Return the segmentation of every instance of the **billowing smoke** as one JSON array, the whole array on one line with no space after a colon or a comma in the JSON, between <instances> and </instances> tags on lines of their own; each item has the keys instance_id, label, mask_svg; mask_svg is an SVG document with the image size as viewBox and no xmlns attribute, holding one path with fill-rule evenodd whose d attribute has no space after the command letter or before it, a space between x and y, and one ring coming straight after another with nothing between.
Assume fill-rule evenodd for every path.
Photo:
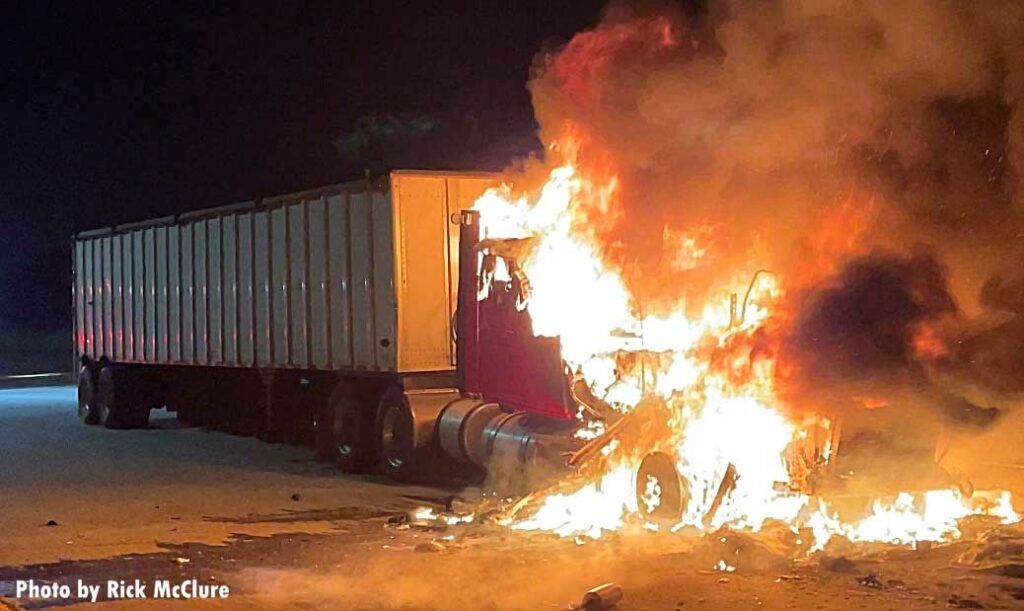
<instances>
[{"instance_id":1,"label":"billowing smoke","mask_svg":"<svg viewBox=\"0 0 1024 611\"><path fill-rule=\"evenodd\" d=\"M705 10L689 15L672 5L639 8L613 3L596 29L579 34L558 51L539 56L530 86L544 141L557 144L569 133L581 143L578 164L617 176L616 207L588 219L608 261L621 269L635 294L651 308L660 303L698 302L703 292L721 286L724 275L769 268L782 274L791 290L812 286L837 273L843 262L881 250L899 255L929 249L944 268L956 303L971 315L985 308L980 289L1015 271L1024 251L1024 218L1019 201L1024 153L1024 116L1019 111L1019 97L1024 86L1024 7L1020 2L995 0L987 2L850 0L710 0Z\"/></svg>"},{"instance_id":2,"label":"billowing smoke","mask_svg":"<svg viewBox=\"0 0 1024 611\"><path fill-rule=\"evenodd\" d=\"M921 255L910 258L875 255L853 261L834 278L805 295L789 328L786 350L788 357L799 361L802 374L822 385L829 385L845 381L914 385L919 384L924 372L914 353L915 331L923 325L955 312L955 304L947 289L943 271L934 259Z\"/></svg>"},{"instance_id":3,"label":"billowing smoke","mask_svg":"<svg viewBox=\"0 0 1024 611\"><path fill-rule=\"evenodd\" d=\"M900 419L883 426L919 431L920 416L975 429L988 425L1024 391L1024 195L1024 3L1018 1L890 0L709 0L698 10L685 11L677 4L612 3L597 27L538 57L530 87L544 142L556 150L570 139L578 149L576 164L591 175L616 177L613 207L596 209L582 223L648 313L684 303L698 307L723 286L767 268L782 278L788 292L778 339L782 383L793 404L879 420L883 412ZM874 410L881 405L900 405L900 410Z\"/></svg>"},{"instance_id":4,"label":"billowing smoke","mask_svg":"<svg viewBox=\"0 0 1024 611\"><path fill-rule=\"evenodd\" d=\"M624 269L636 292L650 300L671 299L717 283L722 269L804 268L809 280L831 271L835 256L865 252L879 245L896 251L923 243L936 246L953 272L957 288L977 292L993 272L1021 253L1022 213L1016 201L1024 152L1024 122L1017 106L1024 82L1024 7L1019 2L994 0L987 2L851 0L710 1L705 13L690 17L669 6L654 10L612 4L599 27L576 36L557 53L540 56L530 87L545 141L555 142L572 129L584 140L581 164L609 165L619 178L619 214L594 220L608 257ZM687 247L706 256L688 258Z\"/></svg>"}]
</instances>

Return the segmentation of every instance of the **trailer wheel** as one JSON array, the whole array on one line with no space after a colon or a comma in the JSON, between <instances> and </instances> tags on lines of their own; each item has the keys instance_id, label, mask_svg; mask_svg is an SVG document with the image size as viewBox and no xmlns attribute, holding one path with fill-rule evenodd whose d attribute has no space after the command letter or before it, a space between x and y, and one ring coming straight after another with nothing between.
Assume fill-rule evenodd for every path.
<instances>
[{"instance_id":1,"label":"trailer wheel","mask_svg":"<svg viewBox=\"0 0 1024 611\"><path fill-rule=\"evenodd\" d=\"M96 386L92 368L83 364L78 373L78 387L77 391L78 407L78 415L84 424L93 425L99 424L99 412L96 406Z\"/></svg>"},{"instance_id":2,"label":"trailer wheel","mask_svg":"<svg viewBox=\"0 0 1024 611\"><path fill-rule=\"evenodd\" d=\"M148 425L150 408L140 400L139 394L133 386L131 377L124 367L110 366L101 370L98 383L97 404L99 415L99 422L112 429L143 428Z\"/></svg>"},{"instance_id":3,"label":"trailer wheel","mask_svg":"<svg viewBox=\"0 0 1024 611\"><path fill-rule=\"evenodd\" d=\"M315 459L327 462L335 460L336 447L334 442L333 419L333 406L331 400L324 400L317 405L313 411L311 425L313 432L313 440Z\"/></svg>"},{"instance_id":4,"label":"trailer wheel","mask_svg":"<svg viewBox=\"0 0 1024 611\"><path fill-rule=\"evenodd\" d=\"M355 385L345 382L340 382L333 389L328 400L317 409L313 419L315 452L318 458L335 462L344 472L362 472L369 471L377 459L373 422L375 413L376 400L367 392L359 392Z\"/></svg>"},{"instance_id":5,"label":"trailer wheel","mask_svg":"<svg viewBox=\"0 0 1024 611\"><path fill-rule=\"evenodd\" d=\"M415 424L411 412L401 400L401 396L388 393L382 400L378 415L378 437L380 449L379 469L382 473L397 481L410 481L418 473L422 458L415 443Z\"/></svg>"}]
</instances>

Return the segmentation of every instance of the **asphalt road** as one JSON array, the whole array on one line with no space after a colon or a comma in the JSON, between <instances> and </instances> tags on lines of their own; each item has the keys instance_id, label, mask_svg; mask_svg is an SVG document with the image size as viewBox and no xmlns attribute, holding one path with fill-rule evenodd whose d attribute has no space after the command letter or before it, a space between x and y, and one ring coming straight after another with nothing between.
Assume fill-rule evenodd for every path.
<instances>
[{"instance_id":1,"label":"asphalt road","mask_svg":"<svg viewBox=\"0 0 1024 611\"><path fill-rule=\"evenodd\" d=\"M81 575L127 579L171 567L176 576L204 570L204 555L215 555L207 548L226 544L227 556L264 557L279 553L291 543L363 528L380 537L384 518L420 505L444 502L445 490L396 485L366 477L348 476L315 461L307 448L265 443L255 439L181 425L172 414L154 410L148 430L117 431L85 426L77 420L74 387L0 390L0 596L11 597L17 580L36 574L47 580ZM36 606L56 601L34 601Z\"/></svg>"},{"instance_id":2,"label":"asphalt road","mask_svg":"<svg viewBox=\"0 0 1024 611\"><path fill-rule=\"evenodd\" d=\"M924 552L903 551L845 561L839 570L823 570L819 563L779 558L755 539L716 536L696 540L645 533L624 534L584 545L546 535L530 535L495 525L476 524L454 528L412 528L390 524L388 519L421 505L440 506L453 491L415 486L400 486L379 479L346 475L313 461L310 450L179 425L172 415L156 411L148 430L115 431L81 425L76 418L73 387L0 390L0 608L163 609L485 609L564 609L589 588L611 580L626 589L619 611L711 609L926 609L967 600L993 607L1011 607L1024 600L1024 587L990 582L952 566L964 547L951 546ZM156 582L176 586L227 586L228 598L179 600L153 599ZM131 584L138 578L146 587L146 600L107 596L107 580ZM41 586L69 586L70 596L15 596L19 580ZM84 602L77 597L77 582L101 588L99 603ZM725 553L738 571L726 574L711 569Z\"/></svg>"}]
</instances>

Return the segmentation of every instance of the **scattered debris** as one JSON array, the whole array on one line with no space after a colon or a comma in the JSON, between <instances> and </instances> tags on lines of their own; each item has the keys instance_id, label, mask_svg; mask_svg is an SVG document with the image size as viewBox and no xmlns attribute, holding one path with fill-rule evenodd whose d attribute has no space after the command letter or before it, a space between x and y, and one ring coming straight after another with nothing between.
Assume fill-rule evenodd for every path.
<instances>
[{"instance_id":1,"label":"scattered debris","mask_svg":"<svg viewBox=\"0 0 1024 611\"><path fill-rule=\"evenodd\" d=\"M618 583L610 582L596 587L585 593L580 603L571 608L577 611L605 611L613 608L622 600L624 592L622 588Z\"/></svg>"},{"instance_id":2,"label":"scattered debris","mask_svg":"<svg viewBox=\"0 0 1024 611\"><path fill-rule=\"evenodd\" d=\"M421 543L415 546L414 551L421 553L432 553L445 551L446 547L437 541L430 541Z\"/></svg>"},{"instance_id":3,"label":"scattered debris","mask_svg":"<svg viewBox=\"0 0 1024 611\"><path fill-rule=\"evenodd\" d=\"M175 563L181 565L190 563L190 559L182 557L177 557L172 561Z\"/></svg>"},{"instance_id":4,"label":"scattered debris","mask_svg":"<svg viewBox=\"0 0 1024 611\"><path fill-rule=\"evenodd\" d=\"M975 599L963 597L953 594L948 600L948 605L955 608L970 609L985 609L986 607Z\"/></svg>"},{"instance_id":5,"label":"scattered debris","mask_svg":"<svg viewBox=\"0 0 1024 611\"><path fill-rule=\"evenodd\" d=\"M956 560L959 564L966 565L978 571L1013 578L1024 578L1024 537L997 532L992 532L984 535Z\"/></svg>"},{"instance_id":6,"label":"scattered debris","mask_svg":"<svg viewBox=\"0 0 1024 611\"><path fill-rule=\"evenodd\" d=\"M783 573L792 570L792 550L783 543L763 533L747 533L721 529L712 535L703 537L694 550L695 559L718 572L754 572L769 571Z\"/></svg>"},{"instance_id":7,"label":"scattered debris","mask_svg":"<svg viewBox=\"0 0 1024 611\"><path fill-rule=\"evenodd\" d=\"M1019 600L1024 600L1024 588L1011 585L1003 585L1002 590L1010 594L1014 599Z\"/></svg>"},{"instance_id":8,"label":"scattered debris","mask_svg":"<svg viewBox=\"0 0 1024 611\"><path fill-rule=\"evenodd\" d=\"M820 559L820 566L828 571L846 573L853 572L855 568L855 564L845 556L841 556L833 557L827 556Z\"/></svg>"},{"instance_id":9,"label":"scattered debris","mask_svg":"<svg viewBox=\"0 0 1024 611\"><path fill-rule=\"evenodd\" d=\"M52 519L46 523L46 526L50 527L57 526L59 525L57 521Z\"/></svg>"},{"instance_id":10,"label":"scattered debris","mask_svg":"<svg viewBox=\"0 0 1024 611\"><path fill-rule=\"evenodd\" d=\"M705 514L703 519L704 527L709 528L722 503L725 498L735 487L738 480L738 472L733 464L729 463L723 476L716 494L709 508Z\"/></svg>"},{"instance_id":11,"label":"scattered debris","mask_svg":"<svg viewBox=\"0 0 1024 611\"><path fill-rule=\"evenodd\" d=\"M393 518L388 520L389 525L400 527L405 523L412 527L425 530L443 530L454 525L472 523L475 519L475 514L457 515L436 512L432 507L421 507L408 512L403 523L400 518L392 522Z\"/></svg>"},{"instance_id":12,"label":"scattered debris","mask_svg":"<svg viewBox=\"0 0 1024 611\"><path fill-rule=\"evenodd\" d=\"M292 501L300 501L302 496L298 493L293 493L290 497Z\"/></svg>"},{"instance_id":13,"label":"scattered debris","mask_svg":"<svg viewBox=\"0 0 1024 611\"><path fill-rule=\"evenodd\" d=\"M885 586L877 574L871 573L858 579L857 582L862 586L875 589L881 589Z\"/></svg>"},{"instance_id":14,"label":"scattered debris","mask_svg":"<svg viewBox=\"0 0 1024 611\"><path fill-rule=\"evenodd\" d=\"M788 575L782 575L778 576L775 580L776 583L792 581L801 581L802 577L798 575L790 574Z\"/></svg>"}]
</instances>

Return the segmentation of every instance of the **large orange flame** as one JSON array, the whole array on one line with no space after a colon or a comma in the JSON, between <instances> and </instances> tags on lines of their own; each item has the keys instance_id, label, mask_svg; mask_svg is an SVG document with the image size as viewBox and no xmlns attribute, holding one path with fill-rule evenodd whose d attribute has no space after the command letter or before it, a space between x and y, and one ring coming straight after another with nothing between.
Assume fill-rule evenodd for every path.
<instances>
[{"instance_id":1,"label":"large orange flame","mask_svg":"<svg viewBox=\"0 0 1024 611\"><path fill-rule=\"evenodd\" d=\"M512 523L512 528L551 531L561 535L598 537L631 524L657 530L665 525L644 524L636 496L636 472L645 453L656 450L672 454L690 493L680 520L670 530L688 527L703 530L725 527L758 531L770 519L814 532L814 548L820 548L836 535L854 541L917 542L958 536L957 519L974 514L991 514L1006 522L1018 521L1006 492L982 498L967 498L953 490L932 490L917 496L906 492L889 503L877 500L870 515L859 522L844 522L820 499L814 498L803 481L808 471L827 463L833 450L825 441L833 424L819 415L797 415L778 398L775 352L771 338L779 319L774 314L785 291L786 278L779 271L751 276L753 269L721 270L721 289L699 305L682 303L665 313L647 314L630 292L620 272L606 265L590 219L597 209L613 215L618 182L614 172L597 175L575 163L579 143L567 138L551 151L563 157L539 191L517 195L510 184L487 191L477 202L484 238L531 238L535 241L521 265L533 288L528 307L536 335L560 337L565 364L581 375L595 395L625 414L649 399L667 406L665 426L656 437L641 444L612 444L605 448L600 471L584 484L549 495L535 512ZM819 250L847 249L857 236L849 201L826 220ZM715 246L704 227L674 238L681 266L689 264ZM708 512L723 478L731 468L738 478L709 521ZM658 481L645 482L641 502L654 507L661 493ZM919 349L935 350L927 333L921 333ZM580 434L591 435L602 426L591 421Z\"/></svg>"}]
</instances>

